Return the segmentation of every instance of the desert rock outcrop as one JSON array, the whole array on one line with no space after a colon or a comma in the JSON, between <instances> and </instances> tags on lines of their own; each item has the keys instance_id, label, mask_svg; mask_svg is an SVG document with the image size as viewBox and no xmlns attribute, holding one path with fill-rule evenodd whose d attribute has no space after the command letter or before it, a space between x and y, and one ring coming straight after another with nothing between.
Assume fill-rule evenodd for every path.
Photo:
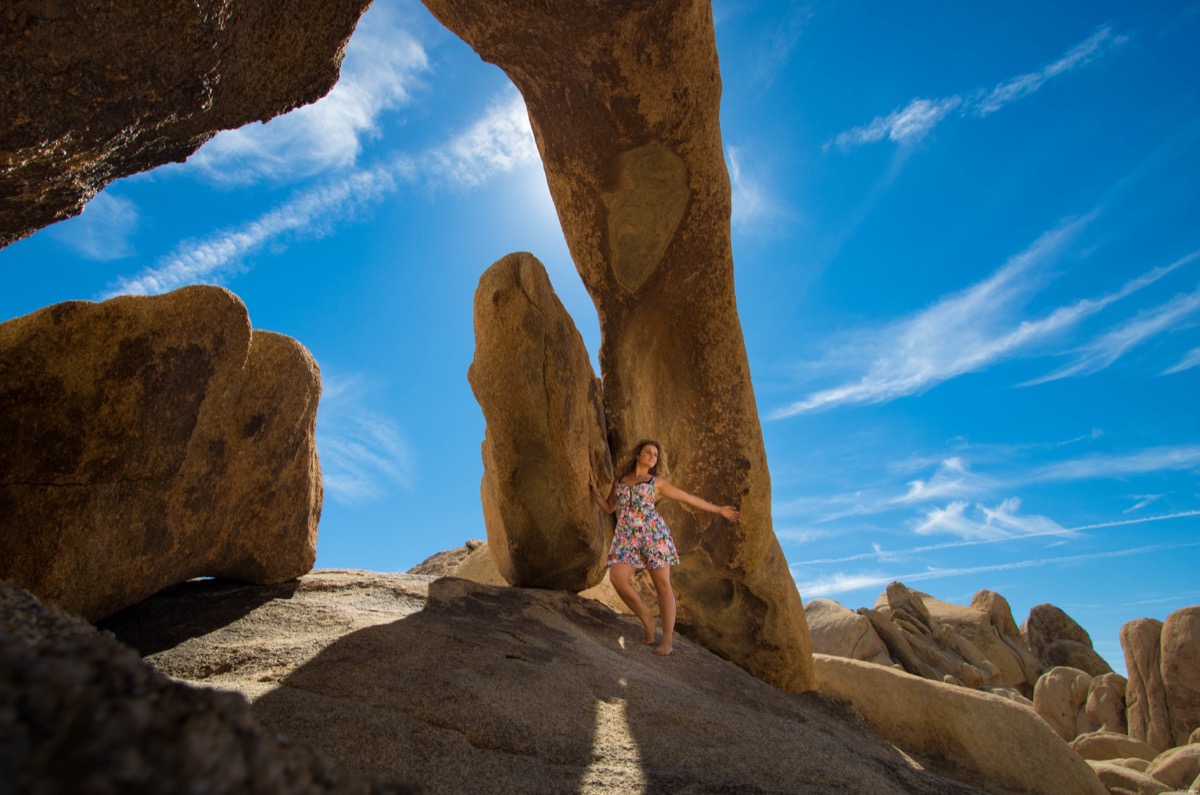
<instances>
[{"instance_id":1,"label":"desert rock outcrop","mask_svg":"<svg viewBox=\"0 0 1200 795\"><path fill-rule=\"evenodd\" d=\"M814 652L887 665L893 664L886 647L866 617L852 611L831 599L815 599L807 602L804 607L811 635Z\"/></svg>"},{"instance_id":2,"label":"desert rock outcrop","mask_svg":"<svg viewBox=\"0 0 1200 795\"><path fill-rule=\"evenodd\" d=\"M1144 772L1174 789L1181 790L1189 788L1193 782L1200 778L1200 747L1192 744L1166 750L1154 758Z\"/></svg>"},{"instance_id":3,"label":"desert rock outcrop","mask_svg":"<svg viewBox=\"0 0 1200 795\"><path fill-rule=\"evenodd\" d=\"M42 0L8 0L0 17L0 237L0 247L75 213L110 181L170 162L182 161L218 131L268 119L323 96L336 82L345 45L369 0L302 0L286 3L257 3L244 0L201 0L191 3L164 3L151 0L46 2Z\"/></svg>"},{"instance_id":4,"label":"desert rock outcrop","mask_svg":"<svg viewBox=\"0 0 1200 795\"><path fill-rule=\"evenodd\" d=\"M1155 751L1143 742L1120 733L1104 731L1096 731L1080 735L1070 742L1070 746L1085 760L1104 761L1123 759L1142 759L1148 764L1156 757Z\"/></svg>"},{"instance_id":5,"label":"desert rock outcrop","mask_svg":"<svg viewBox=\"0 0 1200 795\"><path fill-rule=\"evenodd\" d=\"M1093 677L1112 672L1111 667L1094 650L1090 636L1082 627L1059 608L1049 604L1040 604L1033 607L1022 629L1029 646L1045 668L1060 666L1070 667L1085 671Z\"/></svg>"},{"instance_id":6,"label":"desert rock outcrop","mask_svg":"<svg viewBox=\"0 0 1200 795\"><path fill-rule=\"evenodd\" d=\"M1005 699L913 676L888 667L818 654L814 656L818 691L852 704L875 730L923 764L992 792L1038 793L1043 795L1108 794L1083 760L1029 709Z\"/></svg>"},{"instance_id":7,"label":"desert rock outcrop","mask_svg":"<svg viewBox=\"0 0 1200 795\"><path fill-rule=\"evenodd\" d=\"M424 0L435 16L513 80L524 98L549 185L573 259L598 310L602 335L600 356L610 450L622 458L637 439L648 435L661 441L678 486L716 502L739 504L745 519L739 525L668 503L663 511L683 560L675 575L681 629L692 638L781 689L798 692L811 686L810 645L801 602L771 525L770 481L734 292L730 230L731 194L719 127L721 85L710 4L688 0L560 5L525 0L479 3L468 0Z\"/></svg>"},{"instance_id":8,"label":"desert rock outcrop","mask_svg":"<svg viewBox=\"0 0 1200 795\"><path fill-rule=\"evenodd\" d=\"M98 304L80 301L58 304L0 325L0 575L59 605L94 619L136 602L168 585L205 574L259 583L277 583L308 571L313 563L322 489L314 437L320 379L314 360L302 346L287 337L251 329L245 306L230 292L216 287L189 287L160 297L120 297Z\"/></svg>"},{"instance_id":9,"label":"desert rock outcrop","mask_svg":"<svg viewBox=\"0 0 1200 795\"><path fill-rule=\"evenodd\" d=\"M1162 751L1174 745L1169 712L1161 672L1161 642L1163 622L1149 618L1132 620L1121 627L1120 638L1129 678L1126 693L1128 731L1130 736L1145 741L1157 751Z\"/></svg>"},{"instance_id":10,"label":"desert rock outcrop","mask_svg":"<svg viewBox=\"0 0 1200 795\"><path fill-rule=\"evenodd\" d=\"M979 791L916 767L845 708L816 693L785 694L688 641L680 639L671 658L655 658L640 642L642 631L634 617L618 615L605 606L563 591L486 586L459 579L325 570L276 587L252 588L211 581L179 585L115 616L104 625L146 653L156 669L186 680L240 691L251 698L256 719L320 749L339 764L385 778L398 771L433 794L484 791L499 793L771 792L840 792L961 794Z\"/></svg>"},{"instance_id":11,"label":"desert rock outcrop","mask_svg":"<svg viewBox=\"0 0 1200 795\"><path fill-rule=\"evenodd\" d=\"M1163 625L1161 636L1161 670L1164 693L1167 703L1173 740L1172 745L1178 746L1187 744L1191 733L1200 725L1200 605L1177 610L1168 615Z\"/></svg>"},{"instance_id":12,"label":"desert rock outcrop","mask_svg":"<svg viewBox=\"0 0 1200 795\"><path fill-rule=\"evenodd\" d=\"M1065 741L1069 742L1089 729L1082 719L1092 679L1085 671L1063 666L1057 666L1045 672L1039 679L1035 687L1033 699L1033 708L1055 731Z\"/></svg>"},{"instance_id":13,"label":"desert rock outcrop","mask_svg":"<svg viewBox=\"0 0 1200 795\"><path fill-rule=\"evenodd\" d=\"M172 680L143 663L135 652L84 622L36 599L18 587L0 580L0 790L6 793L211 792L280 795L325 793L395 795L412 791L406 787L372 782L353 771L333 765L324 755L258 725L245 698L238 694L188 686Z\"/></svg>"},{"instance_id":14,"label":"desert rock outcrop","mask_svg":"<svg viewBox=\"0 0 1200 795\"><path fill-rule=\"evenodd\" d=\"M502 576L512 585L580 591L597 584L603 576L612 531L606 515L594 503L586 485L591 477L598 483L612 482L612 463L608 453L600 383L593 373L581 336L553 290L543 265L529 253L516 253L497 261L481 276L474 301L475 355L467 376L487 422L482 452L484 466L481 493L489 549Z\"/></svg>"}]
</instances>

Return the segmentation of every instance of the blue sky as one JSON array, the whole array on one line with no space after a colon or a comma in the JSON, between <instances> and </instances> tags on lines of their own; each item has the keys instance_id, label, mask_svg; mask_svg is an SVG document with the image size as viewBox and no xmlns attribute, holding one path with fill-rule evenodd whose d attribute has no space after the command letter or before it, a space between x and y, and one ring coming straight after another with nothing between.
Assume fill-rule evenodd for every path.
<instances>
[{"instance_id":1,"label":"blue sky","mask_svg":"<svg viewBox=\"0 0 1200 795\"><path fill-rule=\"evenodd\" d=\"M802 595L868 606L892 578L950 601L966 601L980 587L1002 592L1020 623L1034 604L1052 601L1081 622L1116 669L1123 670L1117 632L1124 622L1200 601L1200 86L1200 5L1189 3L936 4L724 2L713 6L724 85L722 132L734 190L733 236L737 290L771 470L776 529ZM114 183L81 214L0 251L8 286L0 297L0 320L60 301L157 292L196 282L224 284L246 301L254 326L292 335L315 353L325 382L317 435L327 490L316 565L398 571L484 532L478 497L483 420L465 378L473 353L471 301L481 271L511 250L538 255L594 355L600 341L595 312L569 259L516 89L412 0L376 0L349 46L341 82L326 99L270 123L221 134L188 161Z\"/></svg>"}]
</instances>

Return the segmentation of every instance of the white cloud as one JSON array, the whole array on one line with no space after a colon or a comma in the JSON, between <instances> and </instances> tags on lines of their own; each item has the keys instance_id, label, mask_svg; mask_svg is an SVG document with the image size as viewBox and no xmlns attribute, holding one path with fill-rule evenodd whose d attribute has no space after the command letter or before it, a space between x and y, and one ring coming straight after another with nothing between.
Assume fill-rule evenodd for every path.
<instances>
[{"instance_id":1,"label":"white cloud","mask_svg":"<svg viewBox=\"0 0 1200 795\"><path fill-rule=\"evenodd\" d=\"M317 443L326 493L338 502L355 503L381 498L390 488L412 489L415 473L411 448L397 424L390 418L364 407L368 389L359 377L337 378L324 375L317 427Z\"/></svg>"},{"instance_id":2,"label":"white cloud","mask_svg":"<svg viewBox=\"0 0 1200 795\"><path fill-rule=\"evenodd\" d=\"M1165 371L1163 375L1175 374L1181 372L1200 366L1200 346L1188 352L1179 362Z\"/></svg>"},{"instance_id":3,"label":"white cloud","mask_svg":"<svg viewBox=\"0 0 1200 795\"><path fill-rule=\"evenodd\" d=\"M944 460L929 481L918 479L908 482L909 489L906 494L895 499L895 503L910 503L944 499L948 497L961 496L979 491L984 485L968 471L965 463L961 457L953 457Z\"/></svg>"},{"instance_id":4,"label":"white cloud","mask_svg":"<svg viewBox=\"0 0 1200 795\"><path fill-rule=\"evenodd\" d=\"M1026 480L1034 483L1093 479L1122 478L1133 475L1164 471L1190 469L1200 467L1200 444L1156 447L1122 455L1094 455L1046 465L1033 470Z\"/></svg>"},{"instance_id":5,"label":"white cloud","mask_svg":"<svg viewBox=\"0 0 1200 795\"><path fill-rule=\"evenodd\" d=\"M731 182L732 202L732 213L731 222L734 229L745 230L752 229L765 222L769 222L786 215L786 211L769 195L765 186L745 168L745 154L741 147L726 146L726 161Z\"/></svg>"},{"instance_id":6,"label":"white cloud","mask_svg":"<svg viewBox=\"0 0 1200 795\"><path fill-rule=\"evenodd\" d=\"M1011 538L1015 536L1037 536L1054 535L1069 536L1073 533L1047 517L1039 515L1019 515L1020 499L1012 496L991 509L981 504L976 504L972 515L968 515L968 503L964 501L955 501L942 508L930 509L923 520L912 521L914 532L920 535L947 532L968 539L988 539Z\"/></svg>"},{"instance_id":7,"label":"white cloud","mask_svg":"<svg viewBox=\"0 0 1200 795\"><path fill-rule=\"evenodd\" d=\"M195 282L221 281L239 268L243 258L269 244L278 245L295 236L320 236L328 233L337 222L373 205L402 185L426 179L447 184L469 187L533 161L537 156L522 99L514 93L489 107L482 117L464 132L417 157L397 155L388 163L369 169L360 169L320 186L304 189L281 205L245 224L217 232L205 239L184 241L171 253L137 276L118 280L102 298L125 294L158 294Z\"/></svg>"},{"instance_id":8,"label":"white cloud","mask_svg":"<svg viewBox=\"0 0 1200 795\"><path fill-rule=\"evenodd\" d=\"M1149 506L1160 499L1164 496L1160 494L1153 494L1149 495L1140 495L1136 497L1137 501L1133 506L1124 510L1123 514L1130 514Z\"/></svg>"},{"instance_id":9,"label":"white cloud","mask_svg":"<svg viewBox=\"0 0 1200 795\"><path fill-rule=\"evenodd\" d=\"M1074 362L1045 376L1026 382L1022 386L1037 385L1064 378L1090 375L1105 369L1131 350L1157 335L1174 330L1180 322L1200 310L1200 287L1192 293L1178 296L1164 304L1142 312L1129 322L1107 332L1080 350ZM1198 255L1194 254L1188 258L1193 259Z\"/></svg>"},{"instance_id":10,"label":"white cloud","mask_svg":"<svg viewBox=\"0 0 1200 795\"><path fill-rule=\"evenodd\" d=\"M917 142L923 138L954 109L981 117L987 116L1009 104L1035 92L1051 79L1080 67L1117 48L1128 40L1128 36L1115 34L1107 25L1084 41L1074 46L1058 59L1039 70L1015 77L1001 83L989 91L980 89L973 92L965 100L960 94L938 99L918 98L885 116L878 116L869 123L840 133L832 143L842 150L887 139L901 145Z\"/></svg>"},{"instance_id":11,"label":"white cloud","mask_svg":"<svg viewBox=\"0 0 1200 795\"><path fill-rule=\"evenodd\" d=\"M51 236L86 259L101 261L110 261L130 256L135 252L130 239L139 226L139 213L135 204L129 199L117 196L106 190L89 201L80 215L54 225L48 231Z\"/></svg>"},{"instance_id":12,"label":"white cloud","mask_svg":"<svg viewBox=\"0 0 1200 795\"><path fill-rule=\"evenodd\" d=\"M405 105L429 62L420 43L398 25L383 3L375 3L363 16L347 47L339 81L325 98L271 120L219 133L188 160L186 167L195 169L212 182L237 185L263 180L291 180L307 177L330 169L351 167L362 150L362 139L378 135L378 119L382 113Z\"/></svg>"}]
</instances>

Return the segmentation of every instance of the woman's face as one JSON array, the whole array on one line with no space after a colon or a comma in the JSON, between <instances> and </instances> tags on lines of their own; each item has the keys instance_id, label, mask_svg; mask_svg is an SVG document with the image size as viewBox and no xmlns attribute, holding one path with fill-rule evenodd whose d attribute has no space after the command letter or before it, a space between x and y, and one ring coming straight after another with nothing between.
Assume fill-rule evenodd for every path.
<instances>
[{"instance_id":1,"label":"woman's face","mask_svg":"<svg viewBox=\"0 0 1200 795\"><path fill-rule=\"evenodd\" d=\"M658 448L651 444L648 444L643 446L638 455L638 463L648 468L652 468L658 463L659 453Z\"/></svg>"}]
</instances>

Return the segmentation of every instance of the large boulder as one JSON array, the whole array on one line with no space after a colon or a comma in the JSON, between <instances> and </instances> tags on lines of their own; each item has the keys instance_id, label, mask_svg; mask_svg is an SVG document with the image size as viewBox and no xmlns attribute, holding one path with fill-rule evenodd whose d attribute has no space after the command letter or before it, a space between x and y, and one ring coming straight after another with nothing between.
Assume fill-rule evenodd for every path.
<instances>
[{"instance_id":1,"label":"large boulder","mask_svg":"<svg viewBox=\"0 0 1200 795\"><path fill-rule=\"evenodd\" d=\"M590 476L601 485L612 481L612 463L608 453L600 383L592 371L587 350L568 313L555 294L542 264L529 253L514 253L498 261L481 276L474 300L475 356L467 376L487 422L483 446L482 504L490 552L504 580L514 585L579 591L597 584L603 576L612 532L607 516L595 505L587 485Z\"/></svg>"},{"instance_id":2,"label":"large boulder","mask_svg":"<svg viewBox=\"0 0 1200 795\"><path fill-rule=\"evenodd\" d=\"M1084 718L1090 731L1100 730L1124 734L1128 732L1125 697L1128 681L1119 674L1111 673L1094 677L1089 686Z\"/></svg>"},{"instance_id":3,"label":"large boulder","mask_svg":"<svg viewBox=\"0 0 1200 795\"><path fill-rule=\"evenodd\" d=\"M1106 761L1115 760L1140 759L1148 763L1156 757L1156 752L1144 742L1120 733L1102 730L1079 735L1070 742L1070 746L1085 760Z\"/></svg>"},{"instance_id":4,"label":"large boulder","mask_svg":"<svg viewBox=\"0 0 1200 795\"><path fill-rule=\"evenodd\" d=\"M1002 595L986 589L976 592L967 609L982 611L989 618L987 623L969 620L959 623L951 616L939 612L938 618L953 625L980 648L985 655L999 670L998 679L1002 684L1031 692L1044 667L1029 648L1012 615L1011 607Z\"/></svg>"},{"instance_id":5,"label":"large boulder","mask_svg":"<svg viewBox=\"0 0 1200 795\"><path fill-rule=\"evenodd\" d=\"M815 599L807 602L804 607L807 621L810 630L814 652L888 665L893 664L886 647L867 618L830 599Z\"/></svg>"},{"instance_id":6,"label":"large boulder","mask_svg":"<svg viewBox=\"0 0 1200 795\"><path fill-rule=\"evenodd\" d=\"M0 247L51 223L79 213L85 203L111 181L173 161L183 161L217 131L267 119L322 97L336 82L346 42L370 0L299 0L283 3L219 0L165 3L154 0L69 0L6 0L0 26Z\"/></svg>"},{"instance_id":7,"label":"large boulder","mask_svg":"<svg viewBox=\"0 0 1200 795\"><path fill-rule=\"evenodd\" d=\"M79 619L38 601L17 586L0 581L0 789L4 793L68 793L199 792L268 795L333 793L359 795L412 792L411 788L370 781L350 768L335 766L325 755L262 726L254 718L247 700L240 694L177 683L143 662L134 651Z\"/></svg>"},{"instance_id":8,"label":"large boulder","mask_svg":"<svg viewBox=\"0 0 1200 795\"><path fill-rule=\"evenodd\" d=\"M177 586L111 618L105 625L121 639L146 652L155 668L177 678L240 692L250 697L257 720L318 748L340 764L377 776L401 775L422 784L429 793L490 792L502 793L781 792L966 795L980 791L918 768L847 709L816 693L785 694L681 637L669 659L656 657L641 643L641 624L596 602L563 591L488 586L460 579L350 571L317 571L284 586L249 588L209 581Z\"/></svg>"},{"instance_id":9,"label":"large boulder","mask_svg":"<svg viewBox=\"0 0 1200 795\"><path fill-rule=\"evenodd\" d=\"M1030 710L1011 701L988 694L931 681L890 668L816 653L814 659L818 691L853 705L871 727L923 764L993 793L1035 793L1041 795L1108 795L1105 788L1079 756Z\"/></svg>"},{"instance_id":10,"label":"large boulder","mask_svg":"<svg viewBox=\"0 0 1200 795\"><path fill-rule=\"evenodd\" d=\"M322 488L314 437L321 378L310 354L292 339L251 329L245 306L227 289L197 286L156 297L120 297L99 304L81 301L64 303L0 324L0 573L45 599L95 620L170 585L201 575L229 577L256 583L278 583L304 573L313 567Z\"/></svg>"},{"instance_id":11,"label":"large boulder","mask_svg":"<svg viewBox=\"0 0 1200 795\"><path fill-rule=\"evenodd\" d=\"M1200 605L1177 610L1168 615L1162 627L1161 640L1161 671L1163 687L1170 717L1170 726L1173 738L1172 745L1184 745L1188 743L1190 734L1200 727Z\"/></svg>"},{"instance_id":12,"label":"large boulder","mask_svg":"<svg viewBox=\"0 0 1200 795\"><path fill-rule=\"evenodd\" d=\"M1046 669L1058 666L1070 667L1085 671L1093 677L1112 672L1111 666L1094 650L1089 634L1082 627L1058 607L1048 604L1039 604L1032 608L1022 630L1030 648Z\"/></svg>"},{"instance_id":13,"label":"large boulder","mask_svg":"<svg viewBox=\"0 0 1200 795\"><path fill-rule=\"evenodd\" d=\"M1128 622L1121 627L1120 638L1129 677L1126 692L1128 735L1146 742L1157 751L1163 751L1175 745L1161 669L1161 642L1163 622L1149 617Z\"/></svg>"},{"instance_id":14,"label":"large boulder","mask_svg":"<svg viewBox=\"0 0 1200 795\"><path fill-rule=\"evenodd\" d=\"M1111 795L1161 795L1170 791L1171 787L1144 773L1117 763L1100 761L1089 761L1088 763Z\"/></svg>"},{"instance_id":15,"label":"large boulder","mask_svg":"<svg viewBox=\"0 0 1200 795\"><path fill-rule=\"evenodd\" d=\"M718 516L667 502L663 509L683 562L672 575L677 590L680 627L687 635L779 688L795 692L811 687L810 643L801 601L772 527L770 481L734 290L730 226L731 192L720 133L720 76L710 3L689 0L650 0L634 3L547 3L540 0L424 0L435 16L513 80L524 98L549 185L573 259L598 310L602 335L600 358L610 450L623 457L640 437L660 440L678 486L714 502L740 505L745 520L733 526Z\"/></svg>"},{"instance_id":16,"label":"large boulder","mask_svg":"<svg viewBox=\"0 0 1200 795\"><path fill-rule=\"evenodd\" d=\"M1046 721L1063 740L1069 742L1089 729L1083 719L1092 677L1083 671L1059 665L1047 671L1039 678L1034 690L1033 710Z\"/></svg>"},{"instance_id":17,"label":"large boulder","mask_svg":"<svg viewBox=\"0 0 1200 795\"><path fill-rule=\"evenodd\" d=\"M1185 745L1166 750L1153 759L1145 772L1149 775L1177 790L1184 790L1200 777L1200 745Z\"/></svg>"}]
</instances>

